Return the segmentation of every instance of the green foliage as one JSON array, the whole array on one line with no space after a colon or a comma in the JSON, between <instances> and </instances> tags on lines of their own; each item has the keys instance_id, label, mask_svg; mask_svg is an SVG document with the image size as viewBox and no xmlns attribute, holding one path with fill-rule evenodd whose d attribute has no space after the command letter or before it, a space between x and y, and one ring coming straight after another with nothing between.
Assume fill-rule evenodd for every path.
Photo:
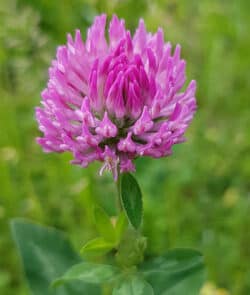
<instances>
[{"instance_id":1,"label":"green foliage","mask_svg":"<svg viewBox=\"0 0 250 295\"><path fill-rule=\"evenodd\" d=\"M113 249L117 248L120 242L122 241L123 235L126 229L127 225L125 214L122 211L117 218L117 220L114 220L115 224L112 224L111 219L104 210L100 207L95 207L94 212L95 225L101 237L96 238L89 241L83 246L81 250L81 254L89 256L99 256L107 253Z\"/></svg>"},{"instance_id":2,"label":"green foliage","mask_svg":"<svg viewBox=\"0 0 250 295\"><path fill-rule=\"evenodd\" d=\"M202 255L198 252L193 250L187 249L179 249L170 251L163 256L154 258L150 261L146 261L141 267L146 280L150 282L153 287L155 295L159 295L168 294L172 295L185 294L191 295L198 294L204 282L205 278L205 273L203 259Z\"/></svg>"},{"instance_id":3,"label":"green foliage","mask_svg":"<svg viewBox=\"0 0 250 295\"><path fill-rule=\"evenodd\" d=\"M205 279L201 276L197 278L197 273L202 272L203 268L202 256L197 251L189 250L175 250L153 260L145 262L139 266L139 273L133 265L128 265L124 268L124 263L120 269L112 265L82 262L78 255L74 252L70 244L63 233L53 228L50 228L35 224L23 219L16 219L11 222L12 234L19 252L30 288L33 295L46 294L50 295L57 294L68 294L75 295L85 292L89 294L101 294L99 288L94 286L112 282L116 285L113 291L115 295L124 294L162 294L167 290L183 290L183 281L194 287L199 288ZM130 234L131 241L126 235L126 243L122 243L123 247L134 243L138 246L143 244L141 238L135 236ZM129 247L125 257L129 261L129 254L135 250ZM194 293L190 292L189 294L194 294L199 289L193 289ZM140 253L145 249L139 249ZM148 282L144 281L143 276ZM181 293L172 293L175 294L183 294Z\"/></svg>"},{"instance_id":4,"label":"green foliage","mask_svg":"<svg viewBox=\"0 0 250 295\"><path fill-rule=\"evenodd\" d=\"M148 246L146 256L164 253L166 248L181 247L194 247L204 253L208 270L208 278L234 295L250 294L250 250L249 188L250 170L250 116L249 99L250 85L249 81L250 45L249 31L250 21L248 0L232 1L161 0L151 1L79 0L75 1L61 0L18 0L16 5L14 0L0 1L0 175L0 295L28 295L27 290L22 277L13 243L9 235L8 220L14 216L28 217L66 230L77 249L97 235L92 219L93 197L103 205L110 216L115 215L114 205L116 194L111 176L105 174L101 179L97 174L99 166L95 164L85 170L69 165L70 155L47 155L35 144L34 139L39 134L34 117L34 106L39 105L39 94L47 79L47 70L52 59L57 45L66 42L66 32L74 32L75 28L81 28L83 35L95 12L107 12L109 16L115 12L124 17L129 28L134 29L139 17L143 17L148 30L153 31L160 25L164 30L166 40L182 44L182 55L187 61L188 79L196 78L198 86L198 111L187 135L187 143L175 147L173 155L165 159L138 159L136 177L143 189L145 210L143 232L148 238Z\"/></svg>"},{"instance_id":5,"label":"green foliage","mask_svg":"<svg viewBox=\"0 0 250 295\"><path fill-rule=\"evenodd\" d=\"M142 196L140 188L135 178L129 173L127 173L122 175L121 180L120 191L122 202L124 208L128 218L133 227L137 229L140 225L142 221L143 208L142 201Z\"/></svg>"},{"instance_id":6,"label":"green foliage","mask_svg":"<svg viewBox=\"0 0 250 295\"><path fill-rule=\"evenodd\" d=\"M76 280L100 285L104 283L114 283L113 295L142 295L146 294L151 295L164 295L162 294L179 295L184 293L191 295L199 294L198 293L205 281L205 275L203 259L202 255L198 251L187 249L179 249L167 252L164 256L157 257L142 263L139 259L130 264L126 263L130 258L130 253L135 253L135 249L130 247L130 245L142 243L140 239L134 236L130 239L126 235L126 243L121 243L122 247L118 252L120 255L122 248L125 259L119 268L110 265L84 262L73 266L61 277L54 281L53 286L57 287L68 282ZM143 253L144 249L140 249L136 254ZM140 264L138 270L134 264Z\"/></svg>"},{"instance_id":7,"label":"green foliage","mask_svg":"<svg viewBox=\"0 0 250 295\"><path fill-rule=\"evenodd\" d=\"M64 284L69 281L74 281L76 280L81 281L87 283L97 284L101 284L105 282L110 282L116 278L119 274L119 270L114 267L115 266L84 262L73 266L60 278L55 280L53 284L53 286L57 287L59 285ZM75 284L77 285L76 281Z\"/></svg>"},{"instance_id":8,"label":"green foliage","mask_svg":"<svg viewBox=\"0 0 250 295\"><path fill-rule=\"evenodd\" d=\"M145 281L140 278L136 276L129 276L126 280L122 281L119 285L114 288L112 295L154 295L154 292L152 286Z\"/></svg>"},{"instance_id":9,"label":"green foliage","mask_svg":"<svg viewBox=\"0 0 250 295\"><path fill-rule=\"evenodd\" d=\"M60 276L71 266L81 261L78 255L74 252L66 238L61 232L54 229L34 224L24 220L16 219L11 224L13 236L21 257L26 275L32 294L37 295L79 295L84 293L96 295L100 293L99 287L89 284L80 283L76 284L68 284L55 290L51 289L50 285L56 278ZM89 268L88 273L89 280L81 280L86 283L93 283L90 278L93 273ZM96 281L98 272L95 272Z\"/></svg>"},{"instance_id":10,"label":"green foliage","mask_svg":"<svg viewBox=\"0 0 250 295\"><path fill-rule=\"evenodd\" d=\"M118 216L115 226L115 231L117 245L120 242L126 229L128 225L126 217L124 212L122 211Z\"/></svg>"},{"instance_id":11,"label":"green foliage","mask_svg":"<svg viewBox=\"0 0 250 295\"><path fill-rule=\"evenodd\" d=\"M116 257L116 261L121 267L126 268L134 267L142 262L144 257L144 254L147 244L146 238L141 236L138 232L132 229L128 229L123 236L117 250Z\"/></svg>"},{"instance_id":12,"label":"green foliage","mask_svg":"<svg viewBox=\"0 0 250 295\"><path fill-rule=\"evenodd\" d=\"M107 253L114 248L115 244L110 242L109 242L102 237L99 237L89 241L82 247L81 252L82 255L91 255L98 256L103 255Z\"/></svg>"},{"instance_id":13,"label":"green foliage","mask_svg":"<svg viewBox=\"0 0 250 295\"><path fill-rule=\"evenodd\" d=\"M116 241L116 236L115 229L111 222L110 218L102 208L98 207L94 209L95 222L96 226L99 233L105 240L111 242L111 243Z\"/></svg>"}]
</instances>

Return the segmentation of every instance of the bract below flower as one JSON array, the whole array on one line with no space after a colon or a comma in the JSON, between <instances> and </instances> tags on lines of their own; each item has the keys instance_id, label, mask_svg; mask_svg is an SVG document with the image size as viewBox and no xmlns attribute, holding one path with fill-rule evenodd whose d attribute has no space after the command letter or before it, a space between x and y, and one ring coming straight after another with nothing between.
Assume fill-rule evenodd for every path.
<instances>
[{"instance_id":1,"label":"bract below flower","mask_svg":"<svg viewBox=\"0 0 250 295\"><path fill-rule=\"evenodd\" d=\"M38 138L38 142L46 152L72 152L74 159L72 163L85 167L94 160L104 162L101 172L106 169L111 170L116 180L119 172L134 171L133 159L139 156L148 156L156 158L170 155L173 144L184 142L184 133L193 117L196 107L195 93L196 87L195 81L191 81L186 89L182 89L186 80L185 69L186 62L180 58L180 48L178 44L171 55L171 43L165 43L162 28L154 34L147 32L143 21L141 19L133 37L125 27L125 22L114 15L109 24L107 41L105 35L106 15L96 16L93 25L88 29L87 40L83 42L80 31L77 29L74 40L70 34L66 45L58 47L56 57L49 70L49 80L46 88L42 93L42 107L36 108L36 115L43 137Z\"/></svg>"}]
</instances>

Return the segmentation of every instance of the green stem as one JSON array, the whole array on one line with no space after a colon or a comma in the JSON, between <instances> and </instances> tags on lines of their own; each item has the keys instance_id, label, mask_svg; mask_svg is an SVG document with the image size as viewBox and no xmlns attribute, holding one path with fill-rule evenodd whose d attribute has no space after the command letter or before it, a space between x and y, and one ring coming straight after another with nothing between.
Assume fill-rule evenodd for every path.
<instances>
[{"instance_id":1,"label":"green stem","mask_svg":"<svg viewBox=\"0 0 250 295\"><path fill-rule=\"evenodd\" d=\"M121 191L120 187L121 181L121 176L119 172L118 177L116 182L117 192L117 204L118 214L123 211L123 208L121 198Z\"/></svg>"}]
</instances>

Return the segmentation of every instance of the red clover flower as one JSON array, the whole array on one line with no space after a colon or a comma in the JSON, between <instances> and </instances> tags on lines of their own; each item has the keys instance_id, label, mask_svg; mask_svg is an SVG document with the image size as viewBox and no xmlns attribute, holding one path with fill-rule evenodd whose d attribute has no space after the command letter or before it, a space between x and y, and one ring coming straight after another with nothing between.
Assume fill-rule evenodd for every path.
<instances>
[{"instance_id":1,"label":"red clover flower","mask_svg":"<svg viewBox=\"0 0 250 295\"><path fill-rule=\"evenodd\" d=\"M39 123L39 128L45 135L37 140L46 152L71 152L74 157L72 163L85 167L95 159L104 163L99 173L106 169L111 170L116 181L119 172L135 171L133 160L139 156L148 156L156 158L170 155L173 145L184 141L184 133L193 117L196 107L195 93L196 89L196 82L192 80L185 90L181 90L186 80L185 71L185 61L180 58L180 45L176 46L173 55L171 51L171 43L165 43L162 29L158 29L157 33L153 34L147 32L143 20L140 21L133 37L125 27L125 22L114 15L108 29L109 41L105 38L106 15L96 16L93 24L88 31L86 42L83 42L80 31L76 30L75 38L68 34L67 45L58 47L56 57L49 70L49 80L46 88L42 93L42 107L36 108L36 117Z\"/></svg>"}]
</instances>

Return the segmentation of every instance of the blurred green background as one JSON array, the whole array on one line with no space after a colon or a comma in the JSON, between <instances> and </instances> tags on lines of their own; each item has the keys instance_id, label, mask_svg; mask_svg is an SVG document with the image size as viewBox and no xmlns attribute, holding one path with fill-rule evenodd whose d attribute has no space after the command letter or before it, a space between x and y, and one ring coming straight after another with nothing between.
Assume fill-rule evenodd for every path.
<instances>
[{"instance_id":1,"label":"blurred green background","mask_svg":"<svg viewBox=\"0 0 250 295\"><path fill-rule=\"evenodd\" d=\"M34 107L39 104L41 90L45 87L48 67L58 44L65 43L67 31L73 33L76 28L80 28L84 35L94 16L105 11L110 17L113 12L126 19L127 27L134 31L140 17L144 17L148 30L155 31L159 25L164 28L166 40L183 45L182 55L187 61L189 79L196 79L198 83L198 111L187 135L188 142L175 147L173 156L161 160L138 159L136 175L141 185L144 195L145 213L144 232L149 238L148 252L156 254L173 247L195 247L204 253L208 269L208 280L228 291L211 291L210 295L219 294L246 295L250 293L250 106L249 102L250 84L249 73L250 57L249 50L250 6L248 0L204 0L198 1L152 0L0 0L0 7L0 284L0 295L28 294L15 248L11 239L8 224L10 218L18 216L30 218L41 223L55 226L68 232L76 248L80 248L84 242L96 235L91 212L94 200L103 204L110 214L114 214L113 206L115 190L111 175L105 174L102 178L98 176L99 163L92 165L87 170L69 165L70 155L44 154L34 140L39 134L34 117Z\"/></svg>"}]
</instances>

